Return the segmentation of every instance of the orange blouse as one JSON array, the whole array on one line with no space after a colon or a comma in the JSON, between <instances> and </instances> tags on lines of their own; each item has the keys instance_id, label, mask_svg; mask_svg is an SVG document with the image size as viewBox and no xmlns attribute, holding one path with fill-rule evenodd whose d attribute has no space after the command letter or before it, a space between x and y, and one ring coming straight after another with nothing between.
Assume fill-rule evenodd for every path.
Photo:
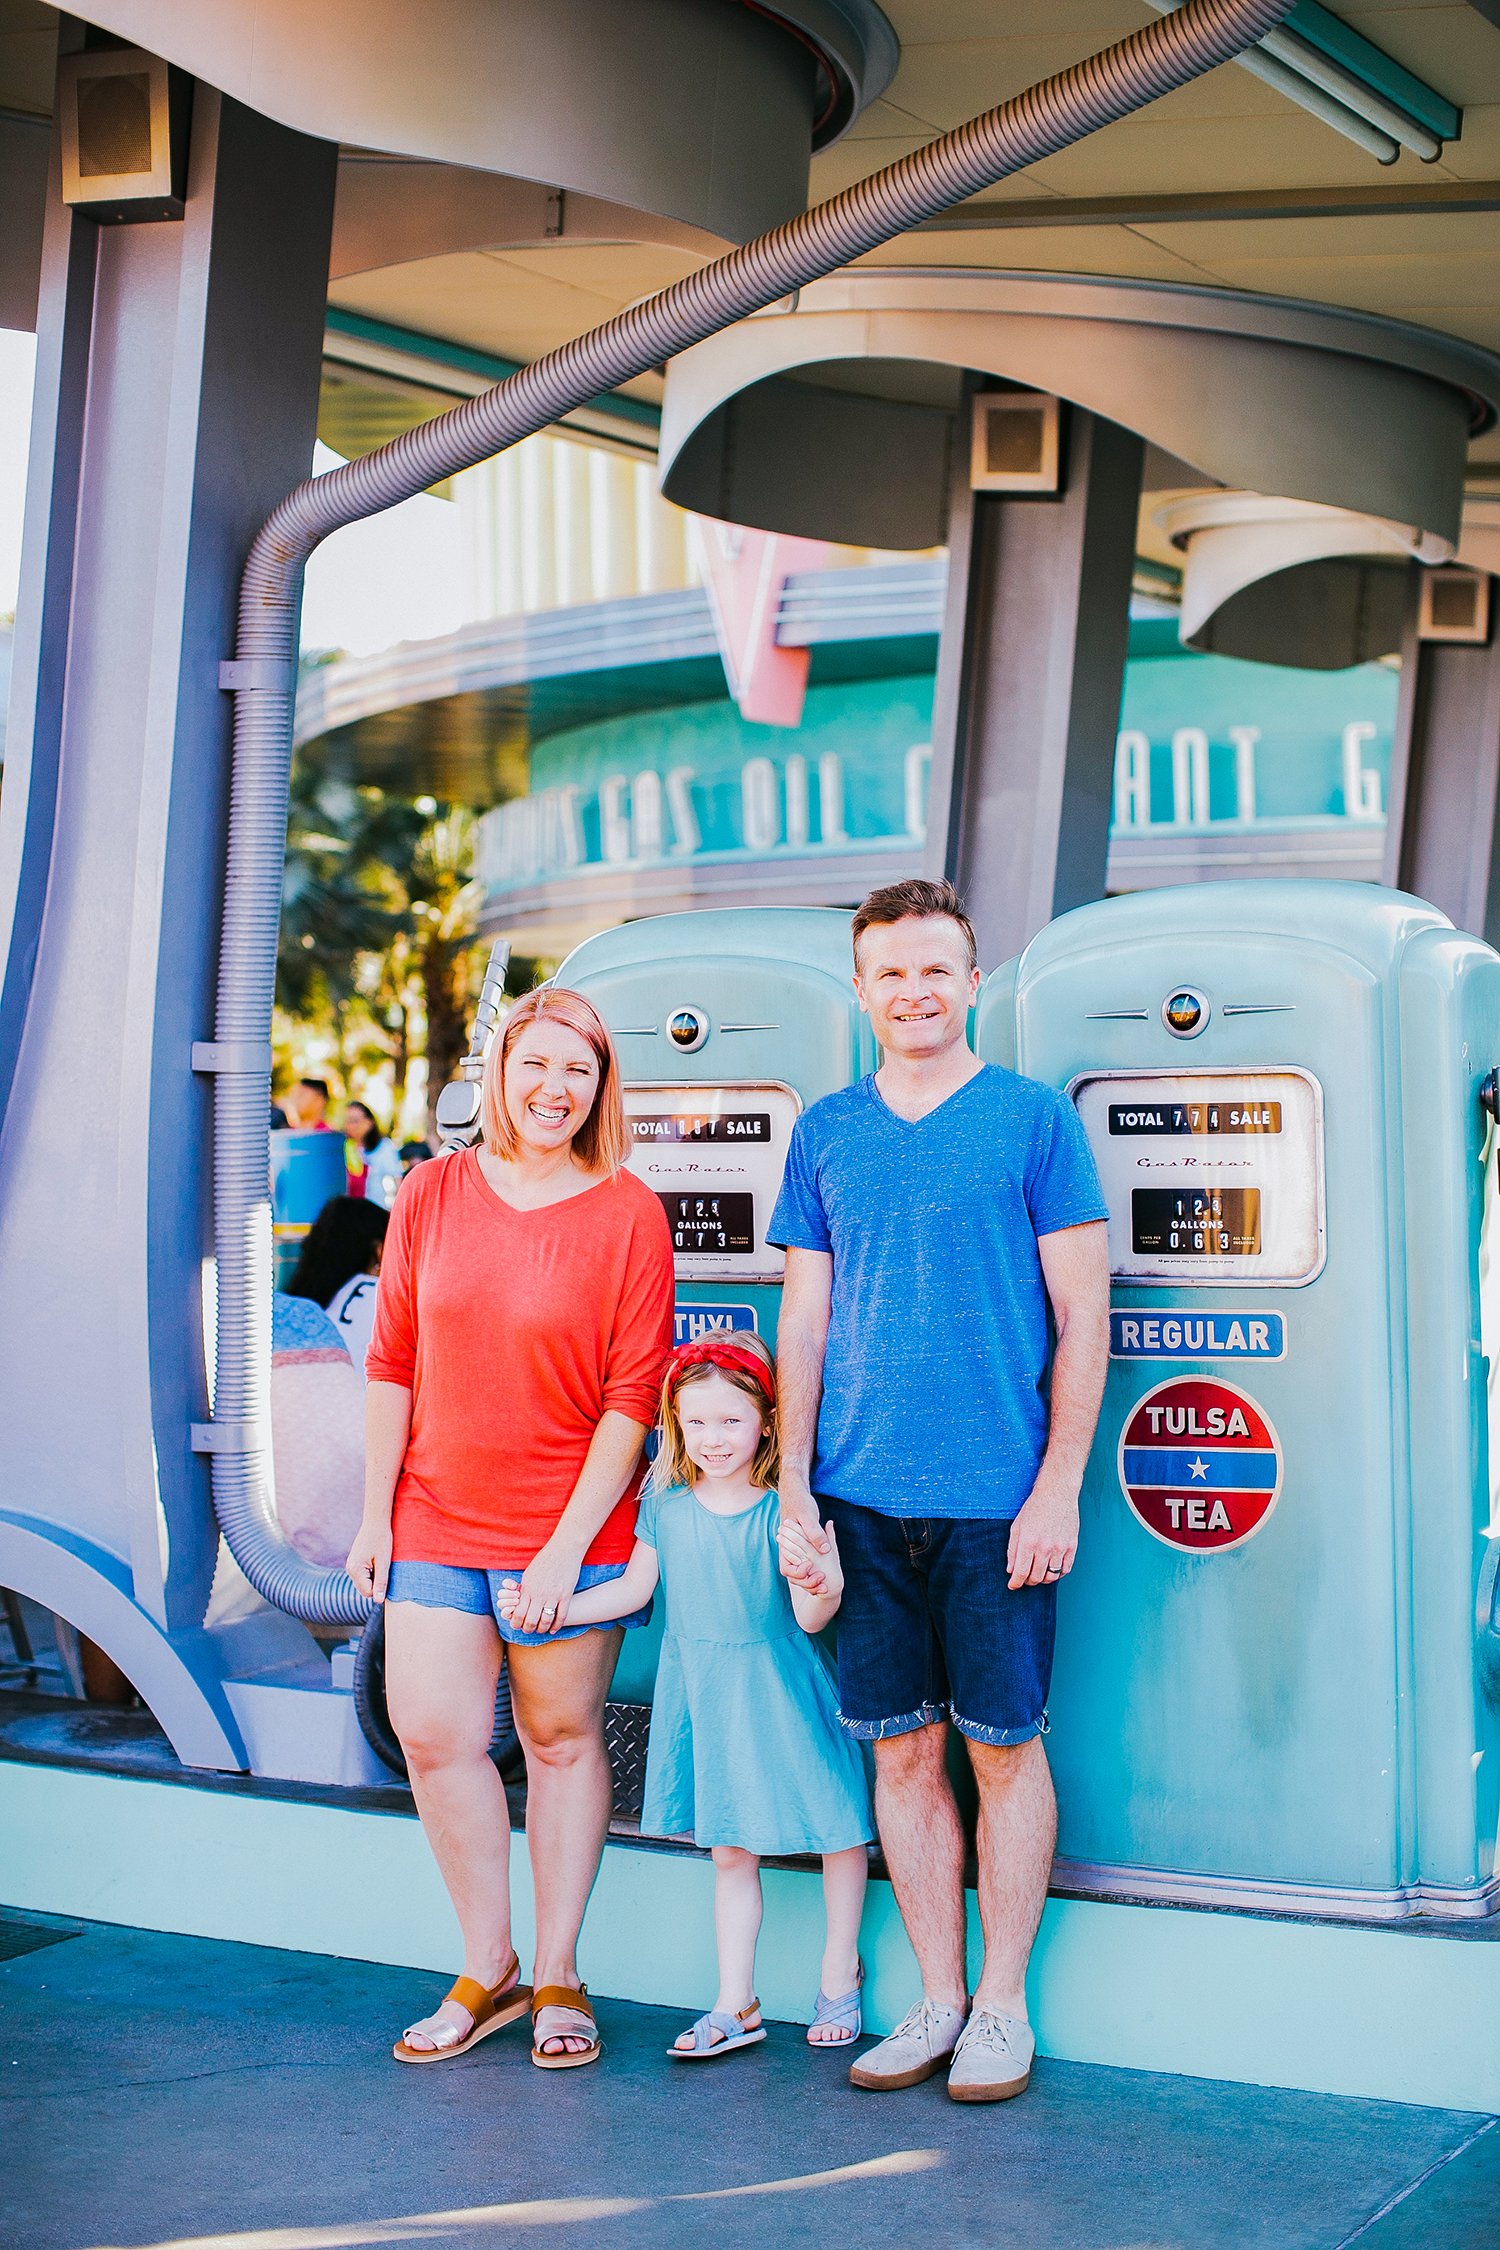
<instances>
[{"instance_id":1,"label":"orange blouse","mask_svg":"<svg viewBox=\"0 0 1500 2250\"><path fill-rule=\"evenodd\" d=\"M600 1418L609 1408L651 1426L672 1338L673 1266L668 1222L655 1195L627 1171L545 1209L517 1211L493 1193L471 1148L414 1167L399 1190L383 1255L367 1375L412 1391L411 1431L393 1503L395 1558L474 1568L523 1568L552 1534L570 1498ZM622 1563L630 1557L640 1471L587 1551L590 1564Z\"/></svg>"}]
</instances>

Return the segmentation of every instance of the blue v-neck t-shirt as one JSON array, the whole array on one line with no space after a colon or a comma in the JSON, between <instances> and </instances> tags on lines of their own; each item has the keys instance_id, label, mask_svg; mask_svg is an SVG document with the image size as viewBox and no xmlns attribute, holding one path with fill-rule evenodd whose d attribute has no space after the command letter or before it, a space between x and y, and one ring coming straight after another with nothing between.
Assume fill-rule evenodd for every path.
<instances>
[{"instance_id":1,"label":"blue v-neck t-shirt","mask_svg":"<svg viewBox=\"0 0 1500 2250\"><path fill-rule=\"evenodd\" d=\"M1072 1103L1055 1089L988 1064L924 1118L907 1122L887 1107L871 1076L814 1104L796 1123L768 1240L833 1255L832 1301L813 1474L815 1491L891 1516L1002 1520L1015 1516L1028 1497L1045 1449L1051 1328L1037 1238L1108 1216L1091 1151Z\"/></svg>"}]
</instances>

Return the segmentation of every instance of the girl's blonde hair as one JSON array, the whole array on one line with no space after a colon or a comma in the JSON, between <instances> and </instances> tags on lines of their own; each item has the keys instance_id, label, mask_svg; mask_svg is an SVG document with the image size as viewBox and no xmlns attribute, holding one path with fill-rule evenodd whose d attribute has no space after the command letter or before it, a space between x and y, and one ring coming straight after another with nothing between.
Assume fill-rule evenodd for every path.
<instances>
[{"instance_id":1,"label":"girl's blonde hair","mask_svg":"<svg viewBox=\"0 0 1500 2250\"><path fill-rule=\"evenodd\" d=\"M574 1137L573 1150L582 1169L615 1175L625 1163L629 1146L621 1093L619 1062L608 1029L594 1007L584 996L566 988L544 985L520 999L507 1017L501 1035L490 1043L482 1082L481 1121L483 1141L488 1153L513 1160L520 1142L504 1100L504 1074L507 1060L518 1038L531 1024L554 1021L577 1033L589 1044L599 1066L599 1079L591 1110Z\"/></svg>"},{"instance_id":2,"label":"girl's blonde hair","mask_svg":"<svg viewBox=\"0 0 1500 2250\"><path fill-rule=\"evenodd\" d=\"M762 1489L775 1489L780 1477L780 1451L776 1417L773 1357L762 1339L751 1331L726 1332L722 1342L763 1363L766 1373L764 1382L743 1366L721 1364L688 1345L669 1362L661 1397L661 1443L653 1471L653 1482L660 1488L675 1484L693 1487L700 1472L687 1453L677 1402L681 1391L697 1381L717 1374L751 1398L762 1414L763 1432L750 1468L751 1483Z\"/></svg>"}]
</instances>

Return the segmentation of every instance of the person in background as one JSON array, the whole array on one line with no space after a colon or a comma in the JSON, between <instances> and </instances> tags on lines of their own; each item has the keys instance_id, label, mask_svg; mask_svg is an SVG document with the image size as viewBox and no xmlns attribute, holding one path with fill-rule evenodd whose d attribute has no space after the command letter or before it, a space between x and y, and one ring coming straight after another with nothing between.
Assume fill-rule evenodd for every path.
<instances>
[{"instance_id":1,"label":"person in background","mask_svg":"<svg viewBox=\"0 0 1500 2250\"><path fill-rule=\"evenodd\" d=\"M324 1569L341 1561L361 1516L363 1497L363 1383L331 1318L308 1296L276 1291L272 1299L271 1426L277 1520L289 1543L305 1561Z\"/></svg>"},{"instance_id":2,"label":"person in background","mask_svg":"<svg viewBox=\"0 0 1500 2250\"><path fill-rule=\"evenodd\" d=\"M283 1098L281 1108L287 1129L297 1132L325 1132L331 1129L326 1122L331 1090L325 1080L307 1077L298 1080Z\"/></svg>"},{"instance_id":3,"label":"person in background","mask_svg":"<svg viewBox=\"0 0 1500 2250\"><path fill-rule=\"evenodd\" d=\"M353 1099L345 1105L343 1128L346 1142L347 1192L351 1197L372 1199L388 1211L392 1206L404 1171L395 1144L385 1135L369 1106Z\"/></svg>"},{"instance_id":4,"label":"person in background","mask_svg":"<svg viewBox=\"0 0 1500 2250\"><path fill-rule=\"evenodd\" d=\"M431 1160L435 1152L424 1138L402 1143L399 1152L403 1178L418 1164Z\"/></svg>"},{"instance_id":5,"label":"person in background","mask_svg":"<svg viewBox=\"0 0 1500 2250\"><path fill-rule=\"evenodd\" d=\"M310 1228L288 1286L288 1294L323 1305L362 1382L365 1356L373 1329L377 1282L389 1219L383 1204L367 1198L336 1196L329 1199Z\"/></svg>"}]
</instances>

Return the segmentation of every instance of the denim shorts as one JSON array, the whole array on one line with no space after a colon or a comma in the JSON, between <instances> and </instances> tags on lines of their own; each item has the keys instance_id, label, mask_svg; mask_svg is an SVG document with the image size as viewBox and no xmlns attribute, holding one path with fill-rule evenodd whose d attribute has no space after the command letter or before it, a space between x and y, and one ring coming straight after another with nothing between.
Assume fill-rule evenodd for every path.
<instances>
[{"instance_id":1,"label":"denim shorts","mask_svg":"<svg viewBox=\"0 0 1500 2250\"><path fill-rule=\"evenodd\" d=\"M1010 1589L1006 1580L1010 1521L892 1517L838 1499L822 1498L819 1506L836 1531L846 1586L837 1620L840 1723L857 1739L879 1741L945 1718L971 1740L1013 1746L1045 1732L1055 1630L1055 1584Z\"/></svg>"},{"instance_id":2,"label":"denim shorts","mask_svg":"<svg viewBox=\"0 0 1500 2250\"><path fill-rule=\"evenodd\" d=\"M498 1594L503 1587L520 1585L523 1573L520 1569L483 1570L401 1560L392 1562L385 1599L494 1618L501 1638L508 1645L535 1646L576 1638L589 1631L609 1628L597 1625L568 1626L548 1634L520 1631L498 1612ZM623 1576L625 1563L606 1565L584 1565L579 1572L577 1591L598 1586ZM649 1623L653 1609L649 1600L643 1608L610 1623L635 1628Z\"/></svg>"}]
</instances>

